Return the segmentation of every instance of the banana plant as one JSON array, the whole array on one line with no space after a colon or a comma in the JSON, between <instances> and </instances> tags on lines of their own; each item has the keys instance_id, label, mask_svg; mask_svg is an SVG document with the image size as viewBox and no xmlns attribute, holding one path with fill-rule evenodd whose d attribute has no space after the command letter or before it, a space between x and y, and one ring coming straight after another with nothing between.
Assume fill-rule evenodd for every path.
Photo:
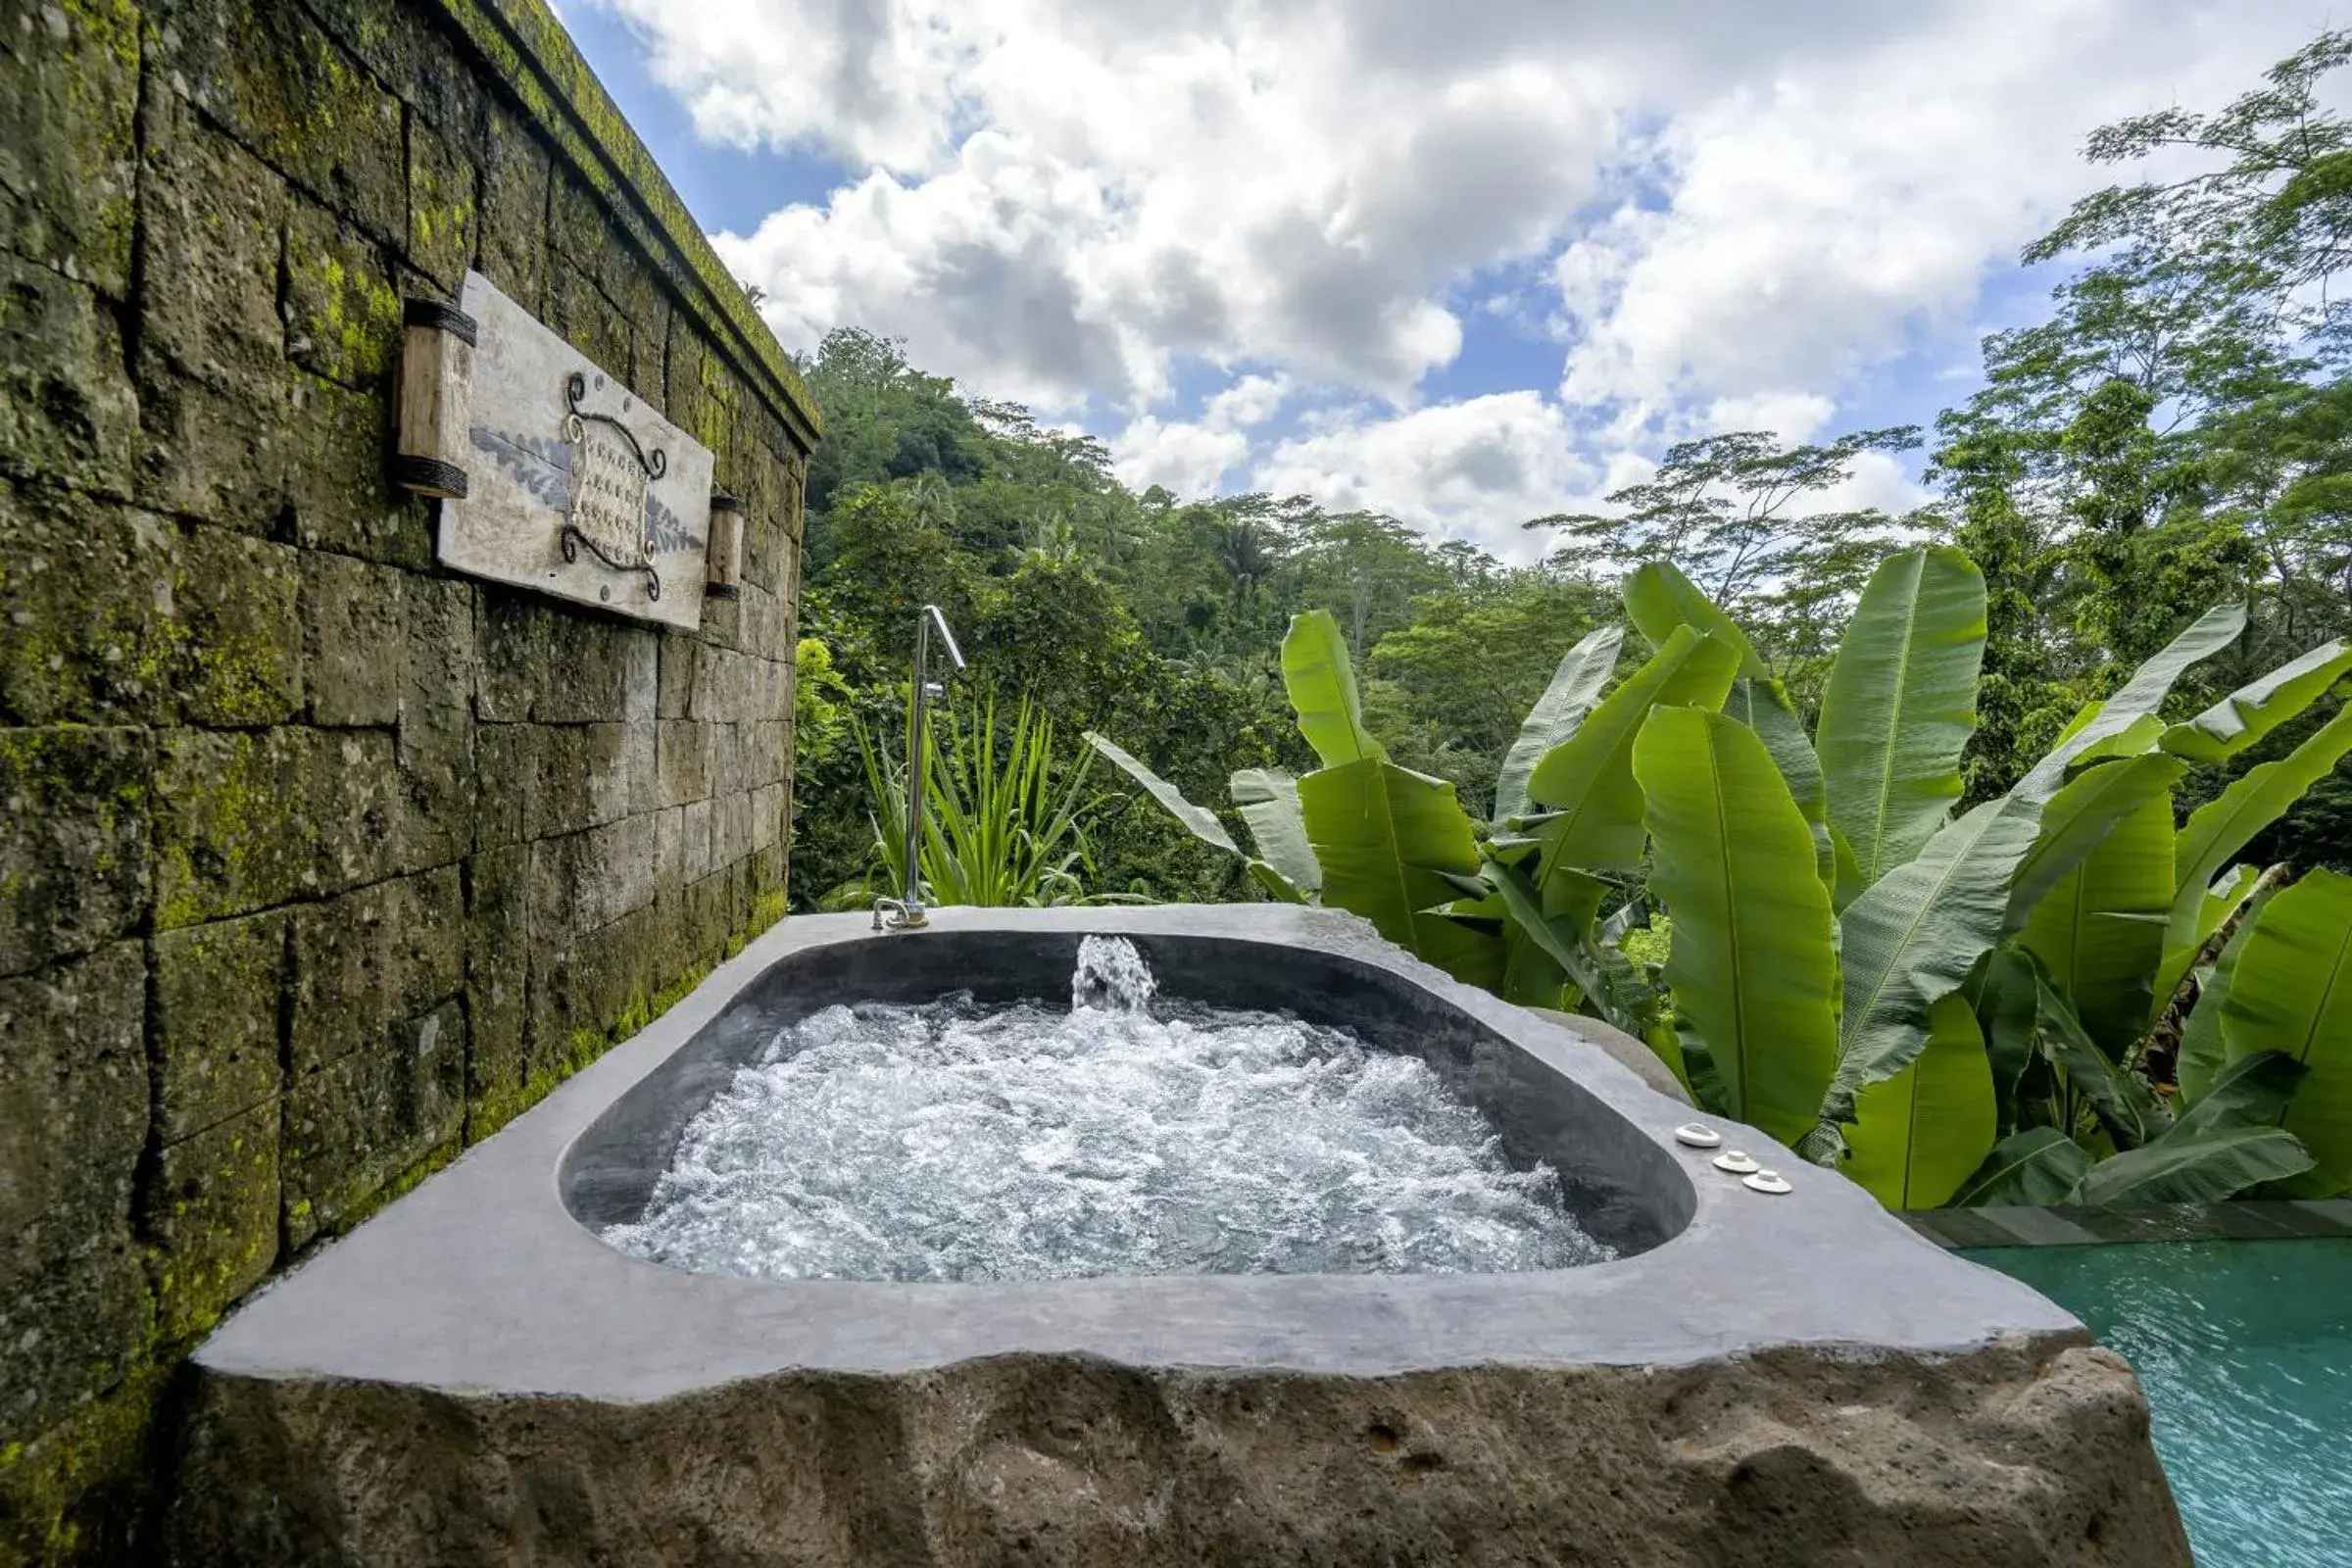
<instances>
[{"instance_id":1,"label":"banana plant","mask_svg":"<svg viewBox=\"0 0 2352 1568\"><path fill-rule=\"evenodd\" d=\"M1628 585L1628 614L1660 655L1689 637L1715 638L1740 651L1740 673L1719 715L1652 699L1637 748L1657 748L1638 782L1648 795L1649 898L1675 918L1666 1005L1679 1027L1674 1063L1710 1062L1714 1108L1743 1117L1847 1171L1890 1205L2027 1200L2119 1201L2215 1196L2264 1182L2343 1183L2275 1115L2261 1126L2239 1094L2174 1111L2137 1070L2146 1036L2194 957L2251 880L2241 871L2211 887L2225 860L2352 749L2352 717L2340 716L2289 758L2254 770L2177 830L2171 793L2190 761L2225 760L2321 698L2352 665L2337 644L2317 650L2181 724L2166 725L2159 710L2180 675L2237 639L2245 620L2235 606L2212 611L2078 721L2009 794L1953 818L1984 634L1982 579L1957 552L1926 548L1892 557L1869 584L1833 664L1818 725L1808 737L1721 612L1670 566L1649 566ZM1751 1093L1759 1037L1787 1074L1822 1070L1814 1025L1826 1006L1838 1020L1833 1061L1811 1129ZM1774 957L1776 979L1796 972L1779 952L1789 930L1811 931L1807 1001L1764 1037L1739 1027L1754 1005L1751 958ZM1774 768L1711 766L1695 743L1703 724L1752 730L1740 761L1767 755ZM1829 891L1835 926L1790 901L1808 873ZM1554 886L1597 869L1555 860L1533 871ZM1813 855L1787 829L1819 822ZM1746 823L1735 854L1722 827ZM1718 1063L1720 1038L1739 1055Z\"/></svg>"},{"instance_id":2,"label":"banana plant","mask_svg":"<svg viewBox=\"0 0 2352 1568\"><path fill-rule=\"evenodd\" d=\"M1281 651L1285 687L1303 734L1324 765L1298 778L1270 769L1243 769L1230 780L1232 803L1248 828L1256 853L1246 855L1215 813L1198 805L1106 737L1089 732L1088 744L1130 776L1200 841L1243 858L1253 878L1273 896L1290 902L1318 902L1363 915L1389 940L1467 982L1500 990L1507 965L1499 915L1462 908L1459 882L1476 875L1482 865L1476 830L1450 783L1400 766L1365 728L1348 646L1333 616L1320 610L1296 616ZM1555 697L1564 687L1592 683L1591 674L1565 666L1554 682L1549 716L1530 716L1531 729L1573 721L1574 696Z\"/></svg>"},{"instance_id":3,"label":"banana plant","mask_svg":"<svg viewBox=\"0 0 2352 1568\"><path fill-rule=\"evenodd\" d=\"M1625 584L1627 617L1650 653L1611 687L1622 633L1598 632L1568 651L1504 763L1492 823L1471 824L1446 784L1396 766L1364 726L1344 641L1328 616L1300 616L1284 648L1285 684L1322 767L1298 780L1236 774L1233 793L1257 854L1105 740L1089 738L1205 840L1242 857L1269 892L1356 909L1401 946L1512 1000L1592 1013L1644 1039L1703 1103L1840 1166L1891 1206L2021 1201L2143 1201L2227 1196L2263 1183L2299 1194L2352 1187L2352 958L2328 947L2344 894L2319 875L2267 902L2237 853L2352 751L2352 706L2284 757L2250 769L2180 824L2173 794L2190 764L2226 764L2352 676L2352 649L2326 644L2178 723L2162 711L2182 674L2239 640L2244 610L2217 606L2081 715L2008 793L1955 815L1985 635L1983 578L1959 552L1931 546L1891 555L1867 585L1831 666L1817 722L1809 729L1745 634L1670 564L1647 564ZM2152 1080L2150 1048L2180 1019L2180 1088ZM1664 965L1634 963L1625 945L1672 922ZM2249 960L2262 990L2235 982Z\"/></svg>"}]
</instances>

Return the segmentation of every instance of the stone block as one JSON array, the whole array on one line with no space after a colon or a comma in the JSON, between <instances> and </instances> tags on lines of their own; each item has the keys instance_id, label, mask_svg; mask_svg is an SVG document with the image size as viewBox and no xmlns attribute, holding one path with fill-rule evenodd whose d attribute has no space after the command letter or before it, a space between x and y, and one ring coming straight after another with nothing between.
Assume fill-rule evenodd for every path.
<instances>
[{"instance_id":1,"label":"stone block","mask_svg":"<svg viewBox=\"0 0 2352 1568\"><path fill-rule=\"evenodd\" d=\"M170 522L142 512L55 491L0 483L0 534L8 539L6 570L0 572L0 712L14 722L36 725L61 722L146 723L168 716L172 705L171 677L181 633L174 600L178 532Z\"/></svg>"},{"instance_id":2,"label":"stone block","mask_svg":"<svg viewBox=\"0 0 2352 1568\"><path fill-rule=\"evenodd\" d=\"M658 891L657 812L627 817L583 835L591 849L585 867L596 895L590 906L601 926L650 903Z\"/></svg>"},{"instance_id":3,"label":"stone block","mask_svg":"<svg viewBox=\"0 0 2352 1568\"><path fill-rule=\"evenodd\" d=\"M0 730L0 974L21 973L59 958L86 953L136 927L144 915L150 888L149 831L155 763L149 734L138 729L63 727Z\"/></svg>"},{"instance_id":4,"label":"stone block","mask_svg":"<svg viewBox=\"0 0 2352 1568\"><path fill-rule=\"evenodd\" d=\"M745 787L744 765L737 725L729 723L697 721L707 736L710 758L707 793L714 797L722 797Z\"/></svg>"},{"instance_id":5,"label":"stone block","mask_svg":"<svg viewBox=\"0 0 2352 1568\"><path fill-rule=\"evenodd\" d=\"M748 791L719 796L713 803L712 833L712 856L714 864L720 868L732 866L750 853L752 846L752 799Z\"/></svg>"},{"instance_id":6,"label":"stone block","mask_svg":"<svg viewBox=\"0 0 2352 1568\"><path fill-rule=\"evenodd\" d=\"M300 601L309 713L312 723L332 727L377 726L397 723L404 685L402 664L387 657L387 651L404 645L404 596L411 574L331 553L313 551L302 553Z\"/></svg>"},{"instance_id":7,"label":"stone block","mask_svg":"<svg viewBox=\"0 0 2352 1568\"><path fill-rule=\"evenodd\" d=\"M483 723L519 724L532 720L532 701L545 675L552 613L542 602L512 588L485 583L476 597L476 645L478 653L476 714Z\"/></svg>"},{"instance_id":8,"label":"stone block","mask_svg":"<svg viewBox=\"0 0 2352 1568\"><path fill-rule=\"evenodd\" d=\"M711 795L713 732L716 727L690 720L676 719L660 721L657 764L660 805L670 806L705 800Z\"/></svg>"},{"instance_id":9,"label":"stone block","mask_svg":"<svg viewBox=\"0 0 2352 1568\"><path fill-rule=\"evenodd\" d=\"M381 241L397 244L405 240L406 184L400 105L300 7L258 0L158 0L148 8L154 24L153 63L175 87L246 148L286 173L322 204L347 215Z\"/></svg>"},{"instance_id":10,"label":"stone block","mask_svg":"<svg viewBox=\"0 0 2352 1568\"><path fill-rule=\"evenodd\" d=\"M391 486L386 477L391 436L391 406L382 395L356 391L300 371L291 372L283 441L290 465L284 486L285 504L291 508L294 538L303 546L423 570L433 560L430 502Z\"/></svg>"},{"instance_id":11,"label":"stone block","mask_svg":"<svg viewBox=\"0 0 2352 1568\"><path fill-rule=\"evenodd\" d=\"M784 804L784 792L780 784L765 784L752 792L752 814L751 841L754 851L764 851L779 843L783 829L782 815Z\"/></svg>"},{"instance_id":12,"label":"stone block","mask_svg":"<svg viewBox=\"0 0 2352 1568\"><path fill-rule=\"evenodd\" d=\"M287 358L299 367L349 387L366 390L383 385L396 362L402 341L402 302L391 271L375 242L314 202L298 198L291 205L286 235L282 305Z\"/></svg>"},{"instance_id":13,"label":"stone block","mask_svg":"<svg viewBox=\"0 0 2352 1568\"><path fill-rule=\"evenodd\" d=\"M655 632L559 607L528 594L486 588L479 596L478 640L478 712L487 721L580 724L651 715L658 697L658 643Z\"/></svg>"},{"instance_id":14,"label":"stone block","mask_svg":"<svg viewBox=\"0 0 2352 1568\"><path fill-rule=\"evenodd\" d=\"M742 606L740 599L706 600L700 628L706 651L704 668L709 669L715 661L710 657L722 650L735 651L742 647L741 627Z\"/></svg>"},{"instance_id":15,"label":"stone block","mask_svg":"<svg viewBox=\"0 0 2352 1568\"><path fill-rule=\"evenodd\" d=\"M644 402L661 412L664 410L665 355L670 307L656 288L648 271L632 271L631 297L625 307L631 330L631 357L625 374Z\"/></svg>"},{"instance_id":16,"label":"stone block","mask_svg":"<svg viewBox=\"0 0 2352 1568\"><path fill-rule=\"evenodd\" d=\"M277 1256L281 1200L279 1159L282 1108L274 1098L219 1124L160 1148L151 1184L141 1199L141 1226L150 1243L158 1338L168 1342L186 1342L212 1328L228 1306L268 1276Z\"/></svg>"},{"instance_id":17,"label":"stone block","mask_svg":"<svg viewBox=\"0 0 2352 1568\"><path fill-rule=\"evenodd\" d=\"M529 792L524 801L523 837L534 839L576 833L602 820L612 820L626 811L612 811L600 817L593 758L594 726L528 725L532 738L529 756L532 771L525 780ZM609 806L612 790L607 789L605 805ZM616 758L612 770L616 777L619 764Z\"/></svg>"},{"instance_id":18,"label":"stone block","mask_svg":"<svg viewBox=\"0 0 2352 1568\"><path fill-rule=\"evenodd\" d=\"M658 767L658 745L659 721L650 717L629 721L624 738L629 788L629 811L633 813L649 812L659 809L662 805Z\"/></svg>"},{"instance_id":19,"label":"stone block","mask_svg":"<svg viewBox=\"0 0 2352 1568\"><path fill-rule=\"evenodd\" d=\"M661 892L656 897L664 897L670 889L682 888L685 879L683 873L683 835L684 806L676 806L659 811L656 816L656 883Z\"/></svg>"},{"instance_id":20,"label":"stone block","mask_svg":"<svg viewBox=\"0 0 2352 1568\"><path fill-rule=\"evenodd\" d=\"M149 1089L142 1036L146 1003L144 957L136 943L122 941L87 957L0 981L0 1299L20 1294L46 1266L127 1237L134 1174L149 1124Z\"/></svg>"},{"instance_id":21,"label":"stone block","mask_svg":"<svg viewBox=\"0 0 2352 1568\"><path fill-rule=\"evenodd\" d=\"M502 104L491 104L485 117L479 214L480 252L478 266L494 284L535 315L542 313L547 266L551 162L536 132Z\"/></svg>"},{"instance_id":22,"label":"stone block","mask_svg":"<svg viewBox=\"0 0 2352 1568\"><path fill-rule=\"evenodd\" d=\"M182 627L176 682L187 721L211 725L265 725L292 718L302 710L304 643L300 611L301 556L292 548L222 529L199 527L186 531L179 544L173 600Z\"/></svg>"},{"instance_id":23,"label":"stone block","mask_svg":"<svg viewBox=\"0 0 2352 1568\"><path fill-rule=\"evenodd\" d=\"M138 402L126 371L120 324L94 287L0 250L0 471L124 497L134 488L140 434Z\"/></svg>"},{"instance_id":24,"label":"stone block","mask_svg":"<svg viewBox=\"0 0 2352 1568\"><path fill-rule=\"evenodd\" d=\"M792 727L789 719L760 720L751 727L750 781L755 786L784 782L789 778L792 767Z\"/></svg>"},{"instance_id":25,"label":"stone block","mask_svg":"<svg viewBox=\"0 0 2352 1568\"><path fill-rule=\"evenodd\" d=\"M471 583L446 578L413 578L408 585L402 643L398 753L400 784L400 864L407 869L453 861L473 846L477 798L472 710L475 610Z\"/></svg>"},{"instance_id":26,"label":"stone block","mask_svg":"<svg viewBox=\"0 0 2352 1568\"><path fill-rule=\"evenodd\" d=\"M127 295L134 212L134 129L140 71L139 13L127 0L84 0L71 7L20 2L9 6L0 35L0 245L67 276L87 281L119 301Z\"/></svg>"},{"instance_id":27,"label":"stone block","mask_svg":"<svg viewBox=\"0 0 2352 1568\"><path fill-rule=\"evenodd\" d=\"M756 907L771 907L781 916L781 899L787 888L788 859L785 842L780 836L777 841L756 852L752 858L753 876L752 885Z\"/></svg>"},{"instance_id":28,"label":"stone block","mask_svg":"<svg viewBox=\"0 0 2352 1568\"><path fill-rule=\"evenodd\" d=\"M280 1091L279 1013L287 973L287 917L281 910L161 933L153 941L153 1060L158 1135L166 1144L181 1141L274 1100Z\"/></svg>"},{"instance_id":29,"label":"stone block","mask_svg":"<svg viewBox=\"0 0 2352 1568\"><path fill-rule=\"evenodd\" d=\"M621 309L601 289L593 276L579 266L559 257L551 262L546 317L547 323L602 370L616 378L625 378L632 361L631 325Z\"/></svg>"},{"instance_id":30,"label":"stone block","mask_svg":"<svg viewBox=\"0 0 2352 1568\"><path fill-rule=\"evenodd\" d=\"M308 732L284 727L253 733L180 729L162 731L155 782L156 929L171 930L289 902L316 886L315 844L305 798Z\"/></svg>"},{"instance_id":31,"label":"stone block","mask_svg":"<svg viewBox=\"0 0 2352 1568\"><path fill-rule=\"evenodd\" d=\"M443 134L470 143L477 137L480 109L472 63L459 57L449 35L434 24L435 13L421 12L401 0L335 0L335 4L308 6L312 20L400 99L419 112L409 120L412 126L420 118Z\"/></svg>"},{"instance_id":32,"label":"stone block","mask_svg":"<svg viewBox=\"0 0 2352 1568\"><path fill-rule=\"evenodd\" d=\"M710 800L691 802L684 807L681 821L681 874L690 883L706 878L712 867L712 827L713 806Z\"/></svg>"},{"instance_id":33,"label":"stone block","mask_svg":"<svg viewBox=\"0 0 2352 1568\"><path fill-rule=\"evenodd\" d=\"M709 351L689 312L673 311L668 318L664 365L665 417L700 440L704 420L706 396L703 387L703 361Z\"/></svg>"},{"instance_id":34,"label":"stone block","mask_svg":"<svg viewBox=\"0 0 2352 1568\"><path fill-rule=\"evenodd\" d=\"M465 983L466 913L460 867L454 865L379 883L320 904L301 906L292 913L293 977L290 1062L296 1075L308 1075L348 1055L380 1051L387 1032L459 994Z\"/></svg>"},{"instance_id":35,"label":"stone block","mask_svg":"<svg viewBox=\"0 0 2352 1568\"><path fill-rule=\"evenodd\" d=\"M0 1450L14 1462L21 1447L69 1415L76 1405L115 1385L135 1362L153 1337L155 1308L136 1249L122 1223L117 1223L77 1253L17 1280L0 1297L0 1344L8 1348L0 1359ZM11 1543L0 1533L0 1551Z\"/></svg>"},{"instance_id":36,"label":"stone block","mask_svg":"<svg viewBox=\"0 0 2352 1568\"><path fill-rule=\"evenodd\" d=\"M292 732L301 738L303 785L301 808L316 855L305 874L306 885L318 893L331 894L384 878L401 865L405 801L398 771L398 743L394 733L378 729L302 730Z\"/></svg>"},{"instance_id":37,"label":"stone block","mask_svg":"<svg viewBox=\"0 0 2352 1568\"><path fill-rule=\"evenodd\" d=\"M527 893L530 852L527 846L515 845L474 856L466 865L467 930L466 999L470 1034L467 1067L468 1142L505 1123L519 1106L531 1072L527 1052L527 989L533 946Z\"/></svg>"},{"instance_id":38,"label":"stone block","mask_svg":"<svg viewBox=\"0 0 2352 1568\"><path fill-rule=\"evenodd\" d=\"M561 837L536 840L530 845L529 914L535 941L543 945L563 945L577 934L593 930L650 900L656 891L659 855L656 824L659 813L647 813Z\"/></svg>"},{"instance_id":39,"label":"stone block","mask_svg":"<svg viewBox=\"0 0 2352 1568\"><path fill-rule=\"evenodd\" d=\"M168 89L151 85L146 95L148 126L140 194L138 331L134 368L146 443L138 477L138 498L157 509L266 534L279 524L291 456L286 430L289 392L282 323L275 309L288 196L278 174L179 106Z\"/></svg>"},{"instance_id":40,"label":"stone block","mask_svg":"<svg viewBox=\"0 0 2352 1568\"><path fill-rule=\"evenodd\" d=\"M435 1158L454 1153L464 1128L466 1051L464 1007L454 999L395 1026L388 1040L369 1050L358 1051L297 1080L287 1096L281 1155L284 1238L294 1248L356 1223L387 1196L385 1190Z\"/></svg>"},{"instance_id":41,"label":"stone block","mask_svg":"<svg viewBox=\"0 0 2352 1568\"><path fill-rule=\"evenodd\" d=\"M475 750L478 767L474 845L478 851L489 851L529 839L528 822L536 780L539 727L527 724L484 723L475 727Z\"/></svg>"},{"instance_id":42,"label":"stone block","mask_svg":"<svg viewBox=\"0 0 2352 1568\"><path fill-rule=\"evenodd\" d=\"M473 169L454 144L421 116L409 120L407 260L455 298L473 254L475 181ZM406 14L410 8L395 6L386 9Z\"/></svg>"},{"instance_id":43,"label":"stone block","mask_svg":"<svg viewBox=\"0 0 2352 1568\"><path fill-rule=\"evenodd\" d=\"M666 720L684 718L687 714L696 676L701 641L696 634L665 630L659 637L658 717Z\"/></svg>"},{"instance_id":44,"label":"stone block","mask_svg":"<svg viewBox=\"0 0 2352 1568\"><path fill-rule=\"evenodd\" d=\"M631 726L616 722L577 726L573 749L585 777L588 822L579 825L597 825L615 821L629 814L632 789Z\"/></svg>"}]
</instances>

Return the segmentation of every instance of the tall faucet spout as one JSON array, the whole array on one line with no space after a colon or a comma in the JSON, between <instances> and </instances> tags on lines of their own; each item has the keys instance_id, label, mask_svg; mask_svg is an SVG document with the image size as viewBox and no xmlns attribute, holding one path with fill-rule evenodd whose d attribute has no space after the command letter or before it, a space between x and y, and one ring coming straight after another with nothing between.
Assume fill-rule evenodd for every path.
<instances>
[{"instance_id":1,"label":"tall faucet spout","mask_svg":"<svg viewBox=\"0 0 2352 1568\"><path fill-rule=\"evenodd\" d=\"M928 924L921 897L920 859L925 818L924 804L928 768L927 720L930 698L944 695L944 684L932 681L934 628L950 667L939 672L944 676L965 669L965 660L940 609L926 603L919 612L913 662L904 833L904 898L876 902L877 929L883 921L883 905L896 906L887 922L890 929L918 929Z\"/></svg>"}]
</instances>

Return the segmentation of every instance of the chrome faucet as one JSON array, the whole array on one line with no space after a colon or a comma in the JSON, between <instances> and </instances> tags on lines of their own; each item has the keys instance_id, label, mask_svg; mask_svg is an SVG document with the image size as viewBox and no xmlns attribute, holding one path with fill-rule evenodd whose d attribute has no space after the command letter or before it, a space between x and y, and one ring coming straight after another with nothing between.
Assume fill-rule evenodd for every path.
<instances>
[{"instance_id":1,"label":"chrome faucet","mask_svg":"<svg viewBox=\"0 0 2352 1568\"><path fill-rule=\"evenodd\" d=\"M935 605L925 604L919 615L914 657L906 797L903 898L877 897L872 907L874 931L922 929L928 923L921 898L920 858L927 772L927 716L930 698L944 696L945 685L932 679L932 634L935 627L951 666L943 675L962 671L967 664L942 612Z\"/></svg>"}]
</instances>

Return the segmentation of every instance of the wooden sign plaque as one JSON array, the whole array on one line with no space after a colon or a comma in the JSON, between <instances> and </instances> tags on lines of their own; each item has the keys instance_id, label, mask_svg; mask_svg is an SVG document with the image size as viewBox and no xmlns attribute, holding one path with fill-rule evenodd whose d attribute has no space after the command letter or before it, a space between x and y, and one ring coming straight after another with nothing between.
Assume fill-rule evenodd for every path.
<instances>
[{"instance_id":1,"label":"wooden sign plaque","mask_svg":"<svg viewBox=\"0 0 2352 1568\"><path fill-rule=\"evenodd\" d=\"M468 271L455 311L412 306L404 378L401 481L442 497L437 558L456 570L687 629L699 626L706 587L713 456L483 278ZM472 329L473 341L435 325L435 311ZM429 487L411 475L431 474Z\"/></svg>"}]
</instances>

